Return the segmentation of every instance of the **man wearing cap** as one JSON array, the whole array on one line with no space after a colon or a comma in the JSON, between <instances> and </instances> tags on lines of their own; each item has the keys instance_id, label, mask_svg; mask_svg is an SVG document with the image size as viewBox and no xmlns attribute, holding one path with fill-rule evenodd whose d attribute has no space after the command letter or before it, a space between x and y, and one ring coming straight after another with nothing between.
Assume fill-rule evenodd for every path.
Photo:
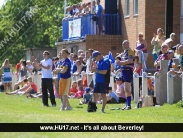
<instances>
[{"instance_id":1,"label":"man wearing cap","mask_svg":"<svg viewBox=\"0 0 183 138\"><path fill-rule=\"evenodd\" d=\"M109 59L102 58L104 57L99 53L101 52L95 51L94 51L92 55L93 60L95 60L97 64L97 68L93 68L92 71L96 73L95 81L94 92L93 90L94 102L96 103L98 99L98 93L100 93L103 101L102 103L102 107L101 112L104 113L104 111L107 101L106 97L106 93L108 93L108 88L110 80L110 63Z\"/></svg>"},{"instance_id":2,"label":"man wearing cap","mask_svg":"<svg viewBox=\"0 0 183 138\"><path fill-rule=\"evenodd\" d=\"M44 51L43 53L43 57L44 59L39 63L37 63L37 61L35 57L32 57L33 63L34 61L33 66L39 70L41 69L42 79L42 84L41 82L42 90L42 96L43 94L42 98L43 106L49 107L48 102L48 95L47 90L48 90L50 94L50 98L52 106L55 107L56 105L56 104L53 88L52 70L52 61L49 57L49 53L48 51Z\"/></svg>"},{"instance_id":3,"label":"man wearing cap","mask_svg":"<svg viewBox=\"0 0 183 138\"><path fill-rule=\"evenodd\" d=\"M117 64L122 66L122 78L124 81L124 90L126 94L126 106L121 110L130 110L131 108L131 83L133 79L133 70L132 70L134 66L134 63L133 62L135 54L134 53L130 47L129 42L128 40L124 40L122 44L123 50L124 48L124 53L122 55L122 61L116 61L116 65Z\"/></svg>"}]
</instances>

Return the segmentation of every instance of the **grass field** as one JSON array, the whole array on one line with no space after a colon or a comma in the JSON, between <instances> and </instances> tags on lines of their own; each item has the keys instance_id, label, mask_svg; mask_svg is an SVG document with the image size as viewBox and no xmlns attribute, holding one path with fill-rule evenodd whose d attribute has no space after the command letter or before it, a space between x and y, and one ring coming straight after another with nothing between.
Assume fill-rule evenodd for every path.
<instances>
[{"instance_id":1,"label":"grass field","mask_svg":"<svg viewBox=\"0 0 183 138\"><path fill-rule=\"evenodd\" d=\"M161 123L183 123L183 108L177 107L176 104L172 105L166 104L160 107L149 107L138 109L134 109L135 105L136 104L132 104L133 110L126 111L114 110L110 110L110 108L116 108L124 106L120 104L107 104L105 112L107 113L103 114L98 111L95 113L89 113L86 111L87 105L79 105L79 99L70 99L70 102L73 109L72 111L59 111L60 102L57 98L57 107L42 107L41 99L28 99L24 96L10 95L5 95L4 93L0 93L0 122L3 123L40 123L38 122L45 123L82 123L86 122L93 123L97 122L98 123L108 123L106 122L115 123L156 123L154 122ZM116 133L112 132L108 133L87 133L43 133L25 133L0 133L1 138L17 137L24 138L24 137L31 138L37 138L44 137L42 138L53 137L59 137L78 138L76 137L89 138L95 137L104 138L108 138L108 137L112 138L117 136L131 138L131 137L135 138L139 137L140 138L154 137L163 138L170 138L172 137L177 138L181 138L183 134L179 133L120 133ZM99 110L102 105L97 105Z\"/></svg>"}]
</instances>

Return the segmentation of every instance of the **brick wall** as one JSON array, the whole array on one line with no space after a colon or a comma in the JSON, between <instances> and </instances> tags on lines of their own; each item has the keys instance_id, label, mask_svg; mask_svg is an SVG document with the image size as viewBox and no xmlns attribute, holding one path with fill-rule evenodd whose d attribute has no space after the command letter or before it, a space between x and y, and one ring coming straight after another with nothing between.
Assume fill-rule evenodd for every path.
<instances>
[{"instance_id":1,"label":"brick wall","mask_svg":"<svg viewBox=\"0 0 183 138\"><path fill-rule=\"evenodd\" d=\"M114 58L116 54L117 53L121 53L122 51L122 36L120 35L114 35L116 36L112 35L87 35L86 38L86 49L92 48L93 49L101 52L102 55L106 55L111 51L113 55Z\"/></svg>"}]
</instances>

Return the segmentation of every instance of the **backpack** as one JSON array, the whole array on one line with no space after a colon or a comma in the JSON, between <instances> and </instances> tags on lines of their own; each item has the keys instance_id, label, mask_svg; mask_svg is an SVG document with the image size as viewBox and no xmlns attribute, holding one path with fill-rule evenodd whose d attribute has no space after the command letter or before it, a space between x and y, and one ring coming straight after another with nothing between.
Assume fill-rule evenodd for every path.
<instances>
[{"instance_id":1,"label":"backpack","mask_svg":"<svg viewBox=\"0 0 183 138\"><path fill-rule=\"evenodd\" d=\"M88 106L87 111L90 112L96 112L97 108L96 103L94 103L91 99L88 103Z\"/></svg>"}]
</instances>

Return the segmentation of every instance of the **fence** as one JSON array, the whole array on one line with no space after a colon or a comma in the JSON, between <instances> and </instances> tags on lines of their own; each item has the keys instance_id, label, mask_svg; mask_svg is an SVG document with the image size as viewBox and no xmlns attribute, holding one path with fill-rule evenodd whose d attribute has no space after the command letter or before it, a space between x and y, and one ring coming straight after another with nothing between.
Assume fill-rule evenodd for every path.
<instances>
[{"instance_id":1,"label":"fence","mask_svg":"<svg viewBox=\"0 0 183 138\"><path fill-rule=\"evenodd\" d=\"M104 34L113 35L120 35L122 34L121 25L122 27L121 20L121 14L104 14L99 17L101 18L96 17L96 15L92 14L89 14L85 15L81 16L83 17L70 18L63 20L62 23L63 28L62 29L62 39L65 41L76 39L81 39L86 37L86 35L95 35L96 33L96 27L98 23L102 25L102 31Z\"/></svg>"}]
</instances>

